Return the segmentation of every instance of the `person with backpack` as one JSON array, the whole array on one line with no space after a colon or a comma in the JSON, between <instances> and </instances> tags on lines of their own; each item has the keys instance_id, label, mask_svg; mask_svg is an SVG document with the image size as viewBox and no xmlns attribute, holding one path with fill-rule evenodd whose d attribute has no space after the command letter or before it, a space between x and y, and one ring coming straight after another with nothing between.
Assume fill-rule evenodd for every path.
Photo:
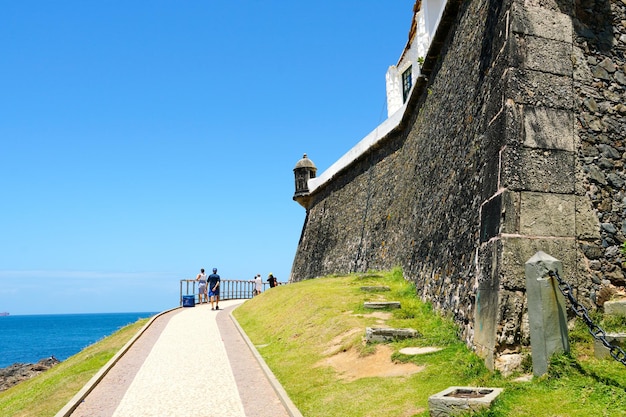
<instances>
[{"instance_id":1,"label":"person with backpack","mask_svg":"<svg viewBox=\"0 0 626 417\"><path fill-rule=\"evenodd\" d=\"M270 273L267 281L271 289L277 286L277 278L272 275L274 274Z\"/></svg>"}]
</instances>

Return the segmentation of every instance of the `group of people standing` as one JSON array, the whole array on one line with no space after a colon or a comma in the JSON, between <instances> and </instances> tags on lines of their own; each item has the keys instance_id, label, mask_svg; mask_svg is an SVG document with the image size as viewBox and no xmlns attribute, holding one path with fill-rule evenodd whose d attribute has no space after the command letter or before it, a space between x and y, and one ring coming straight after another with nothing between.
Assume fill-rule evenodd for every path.
<instances>
[{"instance_id":1,"label":"group of people standing","mask_svg":"<svg viewBox=\"0 0 626 417\"><path fill-rule=\"evenodd\" d=\"M196 281L199 281L199 303L202 304L203 302L208 303L210 300L211 306L211 310L219 310L220 286L221 279L217 272L217 268L213 268L212 273L207 277L203 268L202 268L197 276Z\"/></svg>"},{"instance_id":2,"label":"group of people standing","mask_svg":"<svg viewBox=\"0 0 626 417\"><path fill-rule=\"evenodd\" d=\"M219 310L220 288L221 279L217 272L217 268L213 268L213 273L207 276L203 267L195 280L199 282L198 288L199 304L210 302L212 310ZM258 295L262 292L263 286L261 275L257 274L254 278L255 286L253 293L254 296ZM267 277L267 282L271 288L276 287L278 284L277 278L271 273Z\"/></svg>"},{"instance_id":3,"label":"group of people standing","mask_svg":"<svg viewBox=\"0 0 626 417\"><path fill-rule=\"evenodd\" d=\"M253 296L259 295L262 291L263 282L260 274L258 274L254 277L253 281L255 282L255 287L253 291ZM273 276L272 272L268 276L267 283L269 284L270 288L276 287L278 285L277 278Z\"/></svg>"}]
</instances>

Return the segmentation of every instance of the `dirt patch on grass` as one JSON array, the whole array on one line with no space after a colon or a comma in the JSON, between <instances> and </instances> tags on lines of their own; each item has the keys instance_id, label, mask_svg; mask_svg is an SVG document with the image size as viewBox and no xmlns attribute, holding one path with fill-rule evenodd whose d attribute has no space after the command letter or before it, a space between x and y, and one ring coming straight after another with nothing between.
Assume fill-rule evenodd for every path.
<instances>
[{"instance_id":1,"label":"dirt patch on grass","mask_svg":"<svg viewBox=\"0 0 626 417\"><path fill-rule=\"evenodd\" d=\"M315 365L323 368L329 366L335 369L341 380L350 381L367 377L398 377L411 375L425 369L412 363L396 363L391 360L392 350L389 346L383 344L377 345L373 354L362 356L353 348L346 350L342 350L342 346L357 334L366 332L363 328L354 328L333 338L326 349L322 352L326 357ZM357 314L361 317L375 318L380 326L385 328L385 322L392 317L392 313L377 311L366 314Z\"/></svg>"},{"instance_id":2,"label":"dirt patch on grass","mask_svg":"<svg viewBox=\"0 0 626 417\"><path fill-rule=\"evenodd\" d=\"M364 332L363 330L355 328L337 336L331 340L329 345L327 349L321 353L326 356L334 354L342 348L343 344L347 342L349 338L358 333Z\"/></svg>"},{"instance_id":3,"label":"dirt patch on grass","mask_svg":"<svg viewBox=\"0 0 626 417\"><path fill-rule=\"evenodd\" d=\"M412 375L424 369L424 366L418 366L412 363L395 363L391 361L391 355L393 352L387 345L377 345L374 353L366 356L359 356L359 353L353 349L333 355L318 362L317 366L328 366L332 367L337 371L339 378L348 382L367 377L396 377Z\"/></svg>"},{"instance_id":4,"label":"dirt patch on grass","mask_svg":"<svg viewBox=\"0 0 626 417\"><path fill-rule=\"evenodd\" d=\"M392 313L388 312L371 312L373 313L363 314L362 317L371 318L376 318L380 320L385 321L391 318L392 318Z\"/></svg>"},{"instance_id":5,"label":"dirt patch on grass","mask_svg":"<svg viewBox=\"0 0 626 417\"><path fill-rule=\"evenodd\" d=\"M355 313L351 311L350 311L343 313L346 315L369 318L376 318L380 320L387 320L393 317L392 313L391 312L381 311L376 311L369 313Z\"/></svg>"},{"instance_id":6,"label":"dirt patch on grass","mask_svg":"<svg viewBox=\"0 0 626 417\"><path fill-rule=\"evenodd\" d=\"M424 408L411 408L401 415L398 417L411 417L420 413L422 413L426 411L426 409Z\"/></svg>"}]
</instances>

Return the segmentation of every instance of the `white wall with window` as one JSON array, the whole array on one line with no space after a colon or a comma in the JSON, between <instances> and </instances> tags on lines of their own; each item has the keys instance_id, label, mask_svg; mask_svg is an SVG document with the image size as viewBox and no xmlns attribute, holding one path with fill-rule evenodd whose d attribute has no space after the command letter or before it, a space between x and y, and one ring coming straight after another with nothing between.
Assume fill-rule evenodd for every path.
<instances>
[{"instance_id":1,"label":"white wall with window","mask_svg":"<svg viewBox=\"0 0 626 417\"><path fill-rule=\"evenodd\" d=\"M409 39L397 64L389 67L386 76L387 100L388 118L365 137L327 169L318 177L308 179L308 187L310 193L330 180L338 173L374 146L383 138L397 127L401 121L406 109L406 101L410 95L410 91L414 85L420 73L421 64L426 55L448 0L416 0L417 11L413 17ZM411 79L406 79L409 74Z\"/></svg>"},{"instance_id":2,"label":"white wall with window","mask_svg":"<svg viewBox=\"0 0 626 417\"><path fill-rule=\"evenodd\" d=\"M409 84L411 87L420 74L421 64L426 55L432 39L439 24L447 0L423 0L420 9L415 13L409 40L397 64L389 67L386 76L387 108L387 116L389 117L402 108L408 96L406 89L407 84L405 75L409 69L411 77Z\"/></svg>"}]
</instances>

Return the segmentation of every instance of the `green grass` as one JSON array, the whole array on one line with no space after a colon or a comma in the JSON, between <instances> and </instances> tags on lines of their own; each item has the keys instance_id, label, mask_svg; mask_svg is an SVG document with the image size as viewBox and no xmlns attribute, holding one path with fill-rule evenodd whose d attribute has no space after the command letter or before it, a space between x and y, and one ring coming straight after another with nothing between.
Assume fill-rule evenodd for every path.
<instances>
[{"instance_id":1,"label":"green grass","mask_svg":"<svg viewBox=\"0 0 626 417\"><path fill-rule=\"evenodd\" d=\"M245 303L233 313L296 405L305 417L354 416L429 416L427 397L454 385L501 387L505 389L491 409L476 415L496 417L541 416L626 416L626 367L612 359L598 360L593 357L592 338L580 322L570 334L572 352L553 358L547 375L524 382L516 381L517 374L507 378L487 370L482 361L458 339L456 326L449 320L434 313L430 306L417 299L414 287L403 279L401 270L397 269L390 272L327 277L277 287ZM364 301L384 300L401 302L401 310L388 310L391 315L384 324L397 328L414 328L422 334L421 338L390 343L392 359L397 362L411 362L424 367L422 371L409 376L395 377L370 377L347 381L333 368L322 363L324 359L340 352L354 350L362 356L372 355L377 346L366 345L362 342L366 327L376 327L380 325L370 311L363 308ZM399 349L409 346L438 346L441 351L425 355L411 356L400 354ZM599 315L596 320L609 331L622 330L626 327L624 321L612 319L604 323ZM360 286L388 285L391 292L376 293L362 292Z\"/></svg>"},{"instance_id":2,"label":"green grass","mask_svg":"<svg viewBox=\"0 0 626 417\"><path fill-rule=\"evenodd\" d=\"M458 339L456 326L448 319L432 311L431 307L417 298L415 288L403 279L401 269L386 272L326 277L277 287L247 301L234 311L235 316L296 405L305 417L429 416L427 397L451 386L484 386L505 388L491 409L474 415L485 417L551 417L626 416L626 367L612 359L598 360L593 357L593 340L580 320L570 333L571 353L553 357L547 375L524 382L517 380L518 374L506 378L485 368L483 362ZM144 320L122 329L37 377L22 383L0 394L0 416L54 416L115 353L145 324ZM423 336L412 340L388 343L394 362L413 363L423 368L419 373L398 377L371 377L348 380L323 361L334 355L345 352L357 352L361 361L374 354L378 346L363 344L366 327L379 327L381 320L389 327L416 329ZM382 319L363 307L364 301L401 301L402 309L386 311L389 317ZM626 319L594 315L592 319L608 332L626 330ZM442 348L439 352L415 356L399 354L399 349L409 346L434 346ZM391 292L373 293L360 291L360 286L389 285ZM532 362L526 359L527 371Z\"/></svg>"},{"instance_id":3,"label":"green grass","mask_svg":"<svg viewBox=\"0 0 626 417\"><path fill-rule=\"evenodd\" d=\"M149 319L142 319L133 324L124 327L113 334L92 345L43 373L0 393L0 415L15 417L40 417L53 416L110 360L146 323Z\"/></svg>"}]
</instances>

